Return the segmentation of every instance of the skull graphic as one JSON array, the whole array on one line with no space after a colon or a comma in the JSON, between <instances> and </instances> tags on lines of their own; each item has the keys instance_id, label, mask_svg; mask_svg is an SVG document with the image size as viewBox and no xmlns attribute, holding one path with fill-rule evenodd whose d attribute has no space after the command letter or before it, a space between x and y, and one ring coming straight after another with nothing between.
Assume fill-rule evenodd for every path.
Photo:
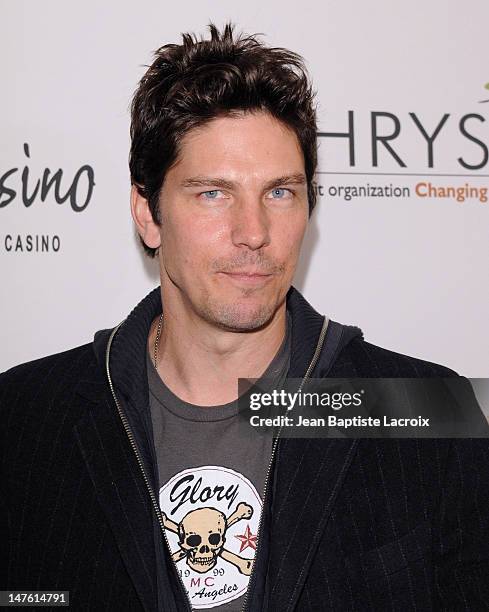
<instances>
[{"instance_id":1,"label":"skull graphic","mask_svg":"<svg viewBox=\"0 0 489 612\"><path fill-rule=\"evenodd\" d=\"M225 541L225 533L227 526L226 516L216 508L205 507L188 512L178 526L179 546L185 551L187 564L196 572L203 573L214 567Z\"/></svg>"},{"instance_id":2,"label":"skull graphic","mask_svg":"<svg viewBox=\"0 0 489 612\"><path fill-rule=\"evenodd\" d=\"M197 572L205 573L214 567L219 556L229 563L235 566L241 574L247 575L251 574L253 560L244 558L224 548L226 530L240 520L249 520L253 514L253 508L245 502L240 502L233 513L228 517L218 510L211 507L198 508L187 513L179 524L168 518L166 514L162 513L164 527L173 533L178 535L180 549L171 555L175 563L185 558L188 565Z\"/></svg>"}]
</instances>

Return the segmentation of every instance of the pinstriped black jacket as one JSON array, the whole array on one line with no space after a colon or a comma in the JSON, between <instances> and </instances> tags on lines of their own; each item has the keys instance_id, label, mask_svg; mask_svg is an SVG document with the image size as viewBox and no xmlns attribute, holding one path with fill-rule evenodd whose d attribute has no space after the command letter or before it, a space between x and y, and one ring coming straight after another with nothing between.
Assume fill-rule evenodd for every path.
<instances>
[{"instance_id":1,"label":"pinstriped black jacket","mask_svg":"<svg viewBox=\"0 0 489 612\"><path fill-rule=\"evenodd\" d=\"M114 335L109 362L112 380L133 437L132 443L116 408L106 373L106 347L112 329L98 332L93 343L21 365L0 375L0 590L69 590L72 610L179 611L189 608L162 538L161 529L149 491L156 488L156 463L148 401L145 351L150 322L162 310L159 287L143 299ZM275 459L270 496L263 512L267 536L259 545L248 601L249 610L270 612L420 610L489 610L489 458L487 439L373 439L279 440ZM311 375L315 377L445 377L457 375L445 367L394 353L365 342L359 329L330 322L321 354ZM292 345L290 377L303 377L316 348L324 320L294 288L289 291L286 304L292 318Z\"/></svg>"}]
</instances>

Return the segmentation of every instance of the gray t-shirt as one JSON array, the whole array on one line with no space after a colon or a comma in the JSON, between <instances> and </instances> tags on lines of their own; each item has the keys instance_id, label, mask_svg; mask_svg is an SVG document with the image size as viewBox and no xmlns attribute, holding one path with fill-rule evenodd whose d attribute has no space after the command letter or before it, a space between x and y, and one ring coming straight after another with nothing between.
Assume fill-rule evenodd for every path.
<instances>
[{"instance_id":1,"label":"gray t-shirt","mask_svg":"<svg viewBox=\"0 0 489 612\"><path fill-rule=\"evenodd\" d=\"M273 440L270 435L248 427L244 430L236 401L221 406L201 407L182 401L164 384L156 370L148 351L147 364L150 398L150 404L159 474L159 503L164 514L166 533L177 569L189 596L193 609L211 608L217 612L237 612L241 610L251 571L251 561L254 557L266 478L271 456ZM280 348L262 377L278 388L283 384L289 368L290 358L290 319L288 316L286 336Z\"/></svg>"}]
</instances>

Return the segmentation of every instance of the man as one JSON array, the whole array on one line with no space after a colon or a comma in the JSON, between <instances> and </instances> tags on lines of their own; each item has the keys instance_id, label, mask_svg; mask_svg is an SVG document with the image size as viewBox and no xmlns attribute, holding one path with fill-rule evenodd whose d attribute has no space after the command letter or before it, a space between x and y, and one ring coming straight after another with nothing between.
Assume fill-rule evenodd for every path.
<instances>
[{"instance_id":1,"label":"man","mask_svg":"<svg viewBox=\"0 0 489 612\"><path fill-rule=\"evenodd\" d=\"M228 25L221 33L212 25L210 39L200 41L186 34L181 45L162 46L140 84L132 105L131 145L132 215L147 254L158 257L161 282L116 328L96 332L93 343L13 368L0 377L2 523L6 552L1 589L70 590L70 606L76 610L180 611L194 609L271 611L485 609L489 591L487 443L483 440L292 439L259 435L239 438L237 378L267 378L278 388L286 378L454 377L449 369L367 344L358 328L327 321L291 285L304 232L315 203L316 125L312 93L300 57L286 50L268 48L252 37L236 36Z\"/></svg>"}]
</instances>

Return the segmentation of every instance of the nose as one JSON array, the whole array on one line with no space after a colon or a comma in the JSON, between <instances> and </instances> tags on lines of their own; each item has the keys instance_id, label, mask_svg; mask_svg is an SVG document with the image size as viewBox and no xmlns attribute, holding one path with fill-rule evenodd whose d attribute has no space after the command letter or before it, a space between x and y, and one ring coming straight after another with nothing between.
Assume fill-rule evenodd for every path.
<instances>
[{"instance_id":1,"label":"nose","mask_svg":"<svg viewBox=\"0 0 489 612\"><path fill-rule=\"evenodd\" d=\"M270 244L270 220L259 198L250 198L242 200L234 210L232 222L232 240L234 245L240 247L246 246L251 250L257 250Z\"/></svg>"}]
</instances>

